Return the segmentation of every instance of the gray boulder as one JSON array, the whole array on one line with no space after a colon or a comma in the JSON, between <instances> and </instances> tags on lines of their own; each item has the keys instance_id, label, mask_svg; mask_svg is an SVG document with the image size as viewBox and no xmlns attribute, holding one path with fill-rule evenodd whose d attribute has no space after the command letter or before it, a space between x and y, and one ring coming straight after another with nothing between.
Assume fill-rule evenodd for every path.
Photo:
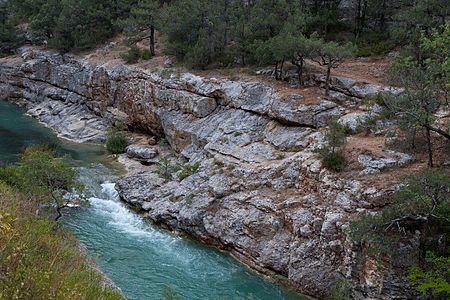
<instances>
[{"instance_id":1,"label":"gray boulder","mask_svg":"<svg viewBox=\"0 0 450 300\"><path fill-rule=\"evenodd\" d=\"M129 158L134 159L140 161L148 161L154 158L158 155L158 150L155 148L151 146L141 145L133 144L135 145L131 145L126 148L126 153Z\"/></svg>"},{"instance_id":2,"label":"gray boulder","mask_svg":"<svg viewBox=\"0 0 450 300\"><path fill-rule=\"evenodd\" d=\"M383 157L376 159L369 155L359 155L358 162L365 168L361 171L360 175L367 175L372 174L379 173L383 170L388 168L399 167L404 166L412 161L412 156L408 154L388 150L384 152Z\"/></svg>"}]
</instances>

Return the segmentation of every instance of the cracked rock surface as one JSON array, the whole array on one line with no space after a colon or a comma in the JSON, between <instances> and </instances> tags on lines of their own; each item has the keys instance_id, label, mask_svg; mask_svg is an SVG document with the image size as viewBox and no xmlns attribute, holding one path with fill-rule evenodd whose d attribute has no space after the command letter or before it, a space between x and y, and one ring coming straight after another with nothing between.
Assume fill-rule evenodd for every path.
<instances>
[{"instance_id":1,"label":"cracked rock surface","mask_svg":"<svg viewBox=\"0 0 450 300\"><path fill-rule=\"evenodd\" d=\"M209 79L187 73L170 76L122 65L92 65L82 58L26 48L18 58L0 59L0 97L25 104L30 114L51 127L64 137L83 142L102 142L107 126L114 120L120 120L129 128L158 137L165 136L171 147L181 154L185 164L199 166L196 171L180 178L179 173L165 178L156 173L136 168L117 183L117 189L122 199L145 212L145 216L153 222L190 235L204 242L230 251L240 260L262 273L283 276L289 284L301 292L321 298L327 297L335 283L344 278L353 286L355 298L404 299L409 297L406 282L390 268L380 275L372 265L358 269L355 249L346 234L350 220L384 202L386 191L364 186L360 179L347 179L323 169L315 151L324 145L323 130L330 120L347 114L346 121L355 126L358 115L348 115L342 96L359 99L390 90L384 87L360 85L352 79L333 77L332 88L339 97L318 99L317 103L303 103L301 95L283 97L273 88L258 82ZM397 153L387 153L385 158L377 159L363 155L358 158L366 173L406 164L411 160ZM131 145L121 159L125 162L131 158L157 163L157 154L164 152L157 146ZM379 274L369 279L366 274Z\"/></svg>"}]
</instances>

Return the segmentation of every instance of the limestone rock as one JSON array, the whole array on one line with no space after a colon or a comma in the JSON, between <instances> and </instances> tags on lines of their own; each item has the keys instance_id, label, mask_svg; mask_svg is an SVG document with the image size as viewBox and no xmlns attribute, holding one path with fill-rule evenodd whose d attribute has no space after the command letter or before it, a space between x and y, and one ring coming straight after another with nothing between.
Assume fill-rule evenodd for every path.
<instances>
[{"instance_id":1,"label":"limestone rock","mask_svg":"<svg viewBox=\"0 0 450 300\"><path fill-rule=\"evenodd\" d=\"M355 112L344 115L337 121L341 124L349 127L353 132L357 131L358 127L362 125L367 120L370 118L369 114L366 112Z\"/></svg>"},{"instance_id":2,"label":"limestone rock","mask_svg":"<svg viewBox=\"0 0 450 300\"><path fill-rule=\"evenodd\" d=\"M141 161L148 161L154 158L158 155L158 152L156 148L149 146L134 144L133 145L129 145L126 149L126 153L129 158L135 159Z\"/></svg>"},{"instance_id":3,"label":"limestone rock","mask_svg":"<svg viewBox=\"0 0 450 300\"><path fill-rule=\"evenodd\" d=\"M373 86L343 77L333 77L331 82L332 96L306 102L301 95L285 96L262 82L206 78L189 73L171 74L140 69L123 65L92 65L82 58L29 48L19 50L21 57L0 60L0 96L16 102L25 103L30 114L56 130L64 137L81 141L101 141L109 123L119 120L129 129L158 138L166 137L171 147L178 151L188 162L180 160L172 163L188 164L199 163L199 169L180 181L176 174L163 178L135 160L152 161L158 153L146 139L135 140L121 159L131 165L130 174L117 181L116 188L123 201L142 209L149 220L232 252L238 258L265 274L282 276L296 289L319 298L327 298L332 287L345 274L355 290L369 297L387 299L404 297L406 288L395 276L380 281L376 287L370 288L361 281L356 267L354 248L349 242L345 231L350 220L382 203L384 193L374 188L369 189L356 179L341 178L323 168L316 151L324 145L324 129L332 118L342 117L349 106L356 110L363 97L372 97L377 93L401 93L397 89ZM366 172L376 172L386 168L410 163L411 157L404 154L386 152L382 157L360 156L360 162ZM354 124L355 116L346 114L341 120ZM314 80L323 81L323 76L316 76ZM380 288L387 285L394 287L390 290Z\"/></svg>"},{"instance_id":4,"label":"limestone rock","mask_svg":"<svg viewBox=\"0 0 450 300\"><path fill-rule=\"evenodd\" d=\"M393 151L387 150L389 151L384 151L384 157L377 159L374 158L369 155L362 155L358 156L358 161L365 169L361 171L360 175L366 175L378 173L387 168L390 168L398 166L404 166L412 161L412 156L408 154Z\"/></svg>"}]
</instances>

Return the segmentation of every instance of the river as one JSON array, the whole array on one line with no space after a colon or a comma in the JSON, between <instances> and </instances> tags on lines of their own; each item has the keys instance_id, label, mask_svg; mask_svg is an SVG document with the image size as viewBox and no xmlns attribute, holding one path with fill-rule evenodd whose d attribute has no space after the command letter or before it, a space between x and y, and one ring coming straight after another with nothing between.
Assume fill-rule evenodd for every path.
<instances>
[{"instance_id":1,"label":"river","mask_svg":"<svg viewBox=\"0 0 450 300\"><path fill-rule=\"evenodd\" d=\"M24 109L0 100L0 162L11 163L17 161L19 155L27 146L35 144L51 144L56 146L59 152L69 155L73 164L80 170L80 178L86 185L86 192L90 203L89 207L74 208L65 213L64 221L67 226L87 249L89 254L95 258L100 268L121 290L128 299L162 299L163 291L169 289L174 291L183 299L193 300L198 299L260 299L264 300L289 299L307 299L281 286L274 284L244 266L226 254L187 238L181 237L146 223L142 217L135 213L120 201L114 187L114 180L123 172L122 168L108 157L103 147L96 145L77 144L58 139L50 129L46 128L30 117L24 115Z\"/></svg>"}]
</instances>

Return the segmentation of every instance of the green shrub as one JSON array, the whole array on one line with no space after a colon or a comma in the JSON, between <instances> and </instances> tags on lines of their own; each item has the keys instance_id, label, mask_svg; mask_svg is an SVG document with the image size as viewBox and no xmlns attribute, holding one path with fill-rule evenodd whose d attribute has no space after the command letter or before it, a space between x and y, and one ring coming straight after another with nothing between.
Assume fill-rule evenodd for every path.
<instances>
[{"instance_id":1,"label":"green shrub","mask_svg":"<svg viewBox=\"0 0 450 300\"><path fill-rule=\"evenodd\" d=\"M389 33L383 32L370 32L364 34L357 40L356 45L357 46L356 55L360 57L381 56L386 54L394 48L394 44L389 35Z\"/></svg>"},{"instance_id":2,"label":"green shrub","mask_svg":"<svg viewBox=\"0 0 450 300\"><path fill-rule=\"evenodd\" d=\"M180 181L183 180L189 176L193 174L198 172L200 166L200 162L197 162L192 165L187 164L181 167L181 171L178 175L178 177Z\"/></svg>"},{"instance_id":3,"label":"green shrub","mask_svg":"<svg viewBox=\"0 0 450 300\"><path fill-rule=\"evenodd\" d=\"M417 249L422 253L429 251L438 251L442 253L449 253L448 239L450 232L449 220L450 210L449 202L450 184L450 176L443 170L425 170L418 174L405 179L392 196L392 204L384 208L375 215L366 215L359 219L351 222L349 234L352 240L361 247L361 256L384 257L397 257L399 244L403 239L416 234L417 229L422 232ZM411 280L421 277L419 270L415 269L411 274L415 274Z\"/></svg>"},{"instance_id":4,"label":"green shrub","mask_svg":"<svg viewBox=\"0 0 450 300\"><path fill-rule=\"evenodd\" d=\"M343 278L335 283L332 288L330 298L333 300L348 300L352 299L352 288L350 284L347 280Z\"/></svg>"},{"instance_id":5,"label":"green shrub","mask_svg":"<svg viewBox=\"0 0 450 300\"><path fill-rule=\"evenodd\" d=\"M106 137L106 147L109 153L114 154L120 154L125 152L128 144L128 140L125 135L123 131L121 130L120 126L113 126L108 129L108 131Z\"/></svg>"},{"instance_id":6,"label":"green shrub","mask_svg":"<svg viewBox=\"0 0 450 300\"><path fill-rule=\"evenodd\" d=\"M159 142L160 147L167 148L171 147L170 146L170 144L166 138L161 138Z\"/></svg>"},{"instance_id":7,"label":"green shrub","mask_svg":"<svg viewBox=\"0 0 450 300\"><path fill-rule=\"evenodd\" d=\"M155 172L165 179L169 181L172 177L172 174L180 170L180 169L179 165L174 165L169 158L169 156L164 156L159 159Z\"/></svg>"},{"instance_id":8,"label":"green shrub","mask_svg":"<svg viewBox=\"0 0 450 300\"><path fill-rule=\"evenodd\" d=\"M33 146L26 149L20 158L19 165L8 166L0 169L0 180L19 191L27 194L38 202L45 202L47 208L55 208L56 220L62 217L62 210L68 206L69 202L65 197L66 194L74 190L80 193L83 191L84 187L78 179L78 172L68 164L66 157L56 157L54 152L42 146Z\"/></svg>"},{"instance_id":9,"label":"green shrub","mask_svg":"<svg viewBox=\"0 0 450 300\"><path fill-rule=\"evenodd\" d=\"M121 55L121 58L124 59L127 64L134 64L138 62L140 57L141 57L141 53L139 49L137 47L133 46L134 47L130 47L129 50L125 53Z\"/></svg>"},{"instance_id":10,"label":"green shrub","mask_svg":"<svg viewBox=\"0 0 450 300\"><path fill-rule=\"evenodd\" d=\"M433 251L427 251L425 261L426 267L422 268L418 266L411 267L408 272L408 277L410 284L416 288L424 297L430 294L434 297L442 297L442 299L448 299L450 296L450 257L438 256Z\"/></svg>"},{"instance_id":11,"label":"green shrub","mask_svg":"<svg viewBox=\"0 0 450 300\"><path fill-rule=\"evenodd\" d=\"M108 138L106 144L107 150L112 154L120 154L125 152L126 150L127 144L127 140L122 133L116 133Z\"/></svg>"},{"instance_id":12,"label":"green shrub","mask_svg":"<svg viewBox=\"0 0 450 300\"><path fill-rule=\"evenodd\" d=\"M145 50L142 50L140 54L140 58L143 60L150 60L152 57L151 52L147 49L143 49Z\"/></svg>"},{"instance_id":13,"label":"green shrub","mask_svg":"<svg viewBox=\"0 0 450 300\"><path fill-rule=\"evenodd\" d=\"M322 165L328 169L333 171L340 172L344 170L346 163L346 159L342 149L346 142L346 135L349 130L348 126L342 125L336 120L332 120L329 125L328 129L325 133L325 138L327 145L323 148L318 151L322 158Z\"/></svg>"},{"instance_id":14,"label":"green shrub","mask_svg":"<svg viewBox=\"0 0 450 300\"><path fill-rule=\"evenodd\" d=\"M162 295L164 300L180 300L182 299L180 295L172 288L168 286L166 286L163 291Z\"/></svg>"},{"instance_id":15,"label":"green shrub","mask_svg":"<svg viewBox=\"0 0 450 300\"><path fill-rule=\"evenodd\" d=\"M73 236L63 229L57 226L57 222L37 217L34 212L39 208L23 195L10 193L8 194L0 194L0 275L0 299L113 299L124 299L121 295L105 285L101 274L93 269L89 260L82 251L79 244Z\"/></svg>"},{"instance_id":16,"label":"green shrub","mask_svg":"<svg viewBox=\"0 0 450 300\"><path fill-rule=\"evenodd\" d=\"M325 149L321 151L320 152L322 156L322 165L326 168L333 171L340 172L344 170L346 165L346 160L345 156L341 151L337 151L333 152L328 150L329 149Z\"/></svg>"}]
</instances>

